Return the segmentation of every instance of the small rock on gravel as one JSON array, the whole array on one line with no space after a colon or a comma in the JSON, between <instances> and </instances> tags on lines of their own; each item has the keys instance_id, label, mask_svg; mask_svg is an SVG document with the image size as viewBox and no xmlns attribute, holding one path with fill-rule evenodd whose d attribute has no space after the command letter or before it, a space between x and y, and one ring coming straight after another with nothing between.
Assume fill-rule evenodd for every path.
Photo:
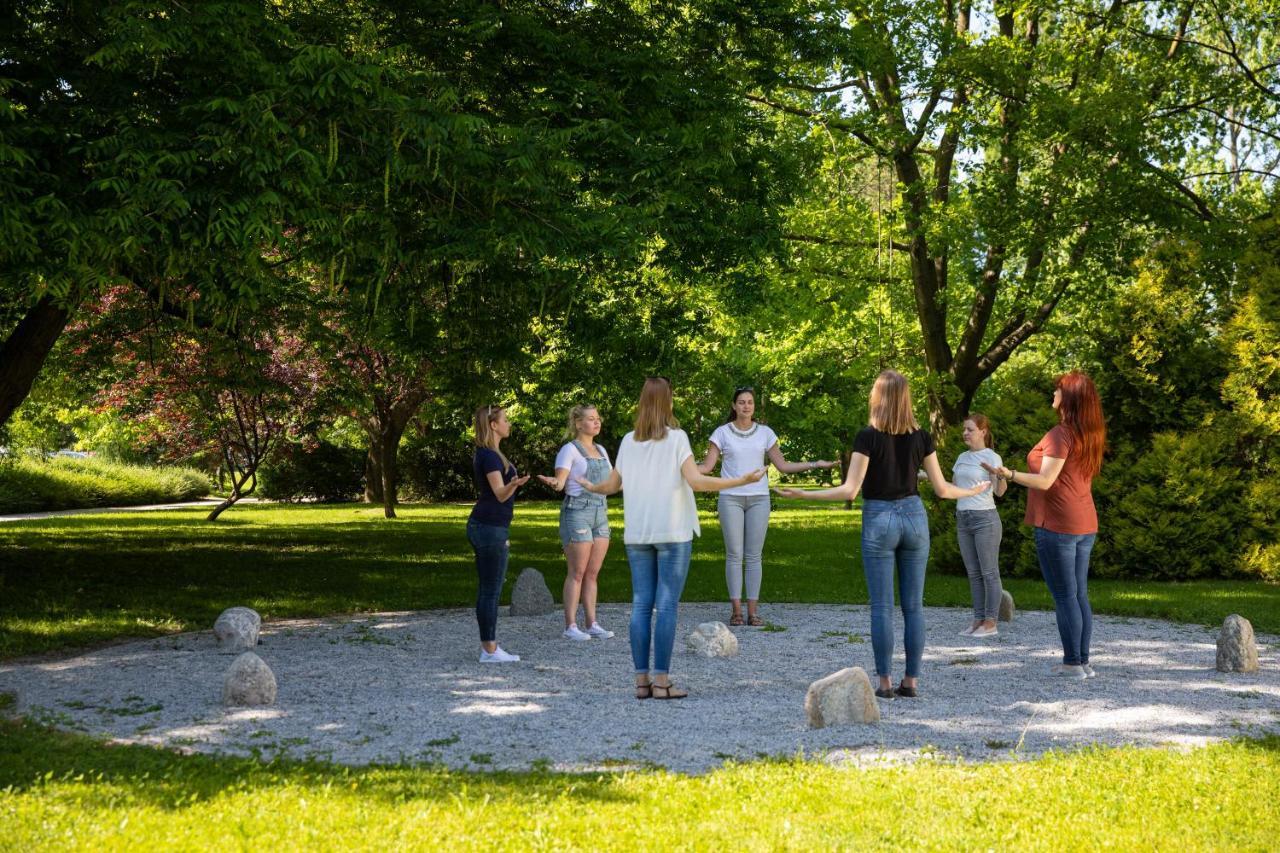
<instances>
[{"instance_id":1,"label":"small rock on gravel","mask_svg":"<svg viewBox=\"0 0 1280 853\"><path fill-rule=\"evenodd\" d=\"M1258 651L1251 622L1235 613L1225 619L1217 641L1216 669L1221 672L1253 672L1258 670Z\"/></svg>"},{"instance_id":2,"label":"small rock on gravel","mask_svg":"<svg viewBox=\"0 0 1280 853\"><path fill-rule=\"evenodd\" d=\"M1015 607L1012 595L1006 590L1002 590L1001 600L999 607L998 620L1005 622L1012 622L1015 614Z\"/></svg>"},{"instance_id":3,"label":"small rock on gravel","mask_svg":"<svg viewBox=\"0 0 1280 853\"><path fill-rule=\"evenodd\" d=\"M737 638L724 623L717 621L700 623L688 636L687 643L690 651L707 658L736 656L739 652L739 644Z\"/></svg>"},{"instance_id":4,"label":"small rock on gravel","mask_svg":"<svg viewBox=\"0 0 1280 853\"><path fill-rule=\"evenodd\" d=\"M532 567L527 567L522 570L513 587L511 599L510 616L518 616L544 615L555 611L555 601L541 573Z\"/></svg>"},{"instance_id":5,"label":"small rock on gravel","mask_svg":"<svg viewBox=\"0 0 1280 853\"><path fill-rule=\"evenodd\" d=\"M258 643L261 624L261 616L251 608L239 606L225 609L215 621L213 628L220 652L233 653L254 648Z\"/></svg>"},{"instance_id":6,"label":"small rock on gravel","mask_svg":"<svg viewBox=\"0 0 1280 853\"><path fill-rule=\"evenodd\" d=\"M223 704L229 706L258 706L274 704L277 694L277 683L274 675L269 667L259 656L252 652L244 652L233 661L224 676L222 698Z\"/></svg>"},{"instance_id":7,"label":"small rock on gravel","mask_svg":"<svg viewBox=\"0 0 1280 853\"><path fill-rule=\"evenodd\" d=\"M822 728L835 725L875 723L880 721L881 716L869 678L861 667L850 667L836 672L812 683L806 693L804 705L810 728Z\"/></svg>"}]
</instances>

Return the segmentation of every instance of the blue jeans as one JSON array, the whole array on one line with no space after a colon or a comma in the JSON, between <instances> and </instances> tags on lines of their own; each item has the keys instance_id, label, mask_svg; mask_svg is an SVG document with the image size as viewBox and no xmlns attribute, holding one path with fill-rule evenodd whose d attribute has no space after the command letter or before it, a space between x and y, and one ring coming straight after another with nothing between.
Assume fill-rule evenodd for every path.
<instances>
[{"instance_id":1,"label":"blue jeans","mask_svg":"<svg viewBox=\"0 0 1280 853\"><path fill-rule=\"evenodd\" d=\"M1056 620L1063 647L1063 664L1080 665L1089 663L1092 615L1087 593L1087 581L1090 556L1097 534L1062 534L1036 526L1034 537L1040 568L1054 600Z\"/></svg>"},{"instance_id":2,"label":"blue jeans","mask_svg":"<svg viewBox=\"0 0 1280 853\"><path fill-rule=\"evenodd\" d=\"M481 643L496 641L496 629L499 600L507 571L509 554L509 528L501 526L468 521L467 528L467 537L474 550L479 583L476 607L476 614Z\"/></svg>"},{"instance_id":3,"label":"blue jeans","mask_svg":"<svg viewBox=\"0 0 1280 853\"><path fill-rule=\"evenodd\" d=\"M877 675L887 677L891 674L893 647L892 611L894 600L894 577L896 573L904 622L904 641L907 677L918 678L925 640L925 627L922 606L924 580L930 545L928 520L921 500L917 495L893 501L864 500L862 518L862 557L871 608L871 635Z\"/></svg>"},{"instance_id":4,"label":"blue jeans","mask_svg":"<svg viewBox=\"0 0 1280 853\"><path fill-rule=\"evenodd\" d=\"M625 545L632 576L633 602L629 631L634 666L637 674L650 673L650 644L652 635L654 674L668 674L675 638L678 606L690 565L692 540L681 542ZM656 627L653 627L653 614L656 609Z\"/></svg>"}]
</instances>

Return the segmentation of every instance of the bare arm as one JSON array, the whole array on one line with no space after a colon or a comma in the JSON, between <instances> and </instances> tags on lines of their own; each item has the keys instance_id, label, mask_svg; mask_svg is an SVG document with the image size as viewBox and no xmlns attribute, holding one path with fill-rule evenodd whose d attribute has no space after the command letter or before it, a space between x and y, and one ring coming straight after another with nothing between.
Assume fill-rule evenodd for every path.
<instances>
[{"instance_id":1,"label":"bare arm","mask_svg":"<svg viewBox=\"0 0 1280 853\"><path fill-rule=\"evenodd\" d=\"M508 499L523 485L530 479L531 475L516 478L508 483L502 483L502 473L497 471L491 471L487 473L486 478L498 502L504 502Z\"/></svg>"},{"instance_id":2,"label":"bare arm","mask_svg":"<svg viewBox=\"0 0 1280 853\"><path fill-rule=\"evenodd\" d=\"M713 442L709 442L707 452L703 462L696 466L701 474L708 475L713 471L719 459L720 453L720 449Z\"/></svg>"},{"instance_id":3,"label":"bare arm","mask_svg":"<svg viewBox=\"0 0 1280 853\"><path fill-rule=\"evenodd\" d=\"M990 481L984 481L970 488L961 488L947 481L943 475L935 452L928 455L924 460L924 469L935 493L941 498L953 500L978 494L989 489L991 485Z\"/></svg>"},{"instance_id":4,"label":"bare arm","mask_svg":"<svg viewBox=\"0 0 1280 853\"><path fill-rule=\"evenodd\" d=\"M864 454L856 452L852 454L847 478L840 486L819 490L809 490L790 488L776 490L781 497L836 501L851 501L859 492L869 464L869 457Z\"/></svg>"},{"instance_id":5,"label":"bare arm","mask_svg":"<svg viewBox=\"0 0 1280 853\"><path fill-rule=\"evenodd\" d=\"M779 445L775 442L768 450L768 457L775 467L781 472L790 474L799 473L816 469L831 469L835 463L826 460L791 462L787 461L781 452Z\"/></svg>"},{"instance_id":6,"label":"bare arm","mask_svg":"<svg viewBox=\"0 0 1280 853\"><path fill-rule=\"evenodd\" d=\"M1002 481L1010 481L1033 489L1046 490L1053 486L1063 469L1066 459L1062 458L1043 456L1040 473L1036 474L1028 472L1015 472L1004 466L997 468L984 464L984 468L1000 477Z\"/></svg>"},{"instance_id":7,"label":"bare arm","mask_svg":"<svg viewBox=\"0 0 1280 853\"><path fill-rule=\"evenodd\" d=\"M563 491L569 476L569 469L565 468L555 468L555 476L551 477L542 475L538 475L538 479L543 483L558 492Z\"/></svg>"},{"instance_id":8,"label":"bare arm","mask_svg":"<svg viewBox=\"0 0 1280 853\"><path fill-rule=\"evenodd\" d=\"M592 483L584 477L578 477L577 482L586 490L596 494L611 495L622 489L622 478L617 468L613 468L605 479L598 483Z\"/></svg>"},{"instance_id":9,"label":"bare arm","mask_svg":"<svg viewBox=\"0 0 1280 853\"><path fill-rule=\"evenodd\" d=\"M764 476L766 469L762 468L737 478L710 477L702 473L699 466L692 455L685 459L681 466L681 473L686 481L694 491L717 491L759 481Z\"/></svg>"}]
</instances>

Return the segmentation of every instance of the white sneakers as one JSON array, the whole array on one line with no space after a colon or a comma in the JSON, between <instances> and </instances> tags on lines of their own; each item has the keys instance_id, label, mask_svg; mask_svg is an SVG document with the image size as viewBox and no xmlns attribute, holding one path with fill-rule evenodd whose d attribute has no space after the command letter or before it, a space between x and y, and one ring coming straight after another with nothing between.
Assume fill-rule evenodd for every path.
<instances>
[{"instance_id":1,"label":"white sneakers","mask_svg":"<svg viewBox=\"0 0 1280 853\"><path fill-rule=\"evenodd\" d=\"M1082 667L1084 671L1087 678L1094 678L1097 674L1094 669L1090 664L1083 664Z\"/></svg>"},{"instance_id":2,"label":"white sneakers","mask_svg":"<svg viewBox=\"0 0 1280 853\"><path fill-rule=\"evenodd\" d=\"M563 631L562 636L567 639L577 641L585 641L593 638L604 639L612 638L615 633L600 626L598 622L593 622L587 631L583 631L579 629L576 623L567 628Z\"/></svg>"},{"instance_id":3,"label":"white sneakers","mask_svg":"<svg viewBox=\"0 0 1280 853\"><path fill-rule=\"evenodd\" d=\"M1048 676L1063 678L1071 680L1085 680L1088 676L1085 667L1080 665L1071 665L1059 664L1051 667L1048 671Z\"/></svg>"},{"instance_id":4,"label":"white sneakers","mask_svg":"<svg viewBox=\"0 0 1280 853\"><path fill-rule=\"evenodd\" d=\"M482 649L480 650L479 663L504 663L519 662L521 658L517 655L508 653L499 646L495 646L494 652L488 652Z\"/></svg>"},{"instance_id":5,"label":"white sneakers","mask_svg":"<svg viewBox=\"0 0 1280 853\"><path fill-rule=\"evenodd\" d=\"M586 641L591 639L591 635L579 629L576 623L567 628L562 632L562 636L567 639L577 641Z\"/></svg>"},{"instance_id":6,"label":"white sneakers","mask_svg":"<svg viewBox=\"0 0 1280 853\"><path fill-rule=\"evenodd\" d=\"M981 638L997 636L999 633L997 628L993 627L989 628L980 626L978 628L974 629L970 632L969 636L976 638Z\"/></svg>"}]
</instances>

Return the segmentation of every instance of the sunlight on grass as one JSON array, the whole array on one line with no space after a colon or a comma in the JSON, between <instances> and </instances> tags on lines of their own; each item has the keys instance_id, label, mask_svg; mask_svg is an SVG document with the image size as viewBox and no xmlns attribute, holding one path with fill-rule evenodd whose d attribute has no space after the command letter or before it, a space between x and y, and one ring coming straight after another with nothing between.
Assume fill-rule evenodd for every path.
<instances>
[{"instance_id":1,"label":"sunlight on grass","mask_svg":"<svg viewBox=\"0 0 1280 853\"><path fill-rule=\"evenodd\" d=\"M463 533L471 505L458 504L400 506L398 520L384 519L380 508L361 505L247 505L236 508L217 523L205 523L203 510L83 515L0 525L0 657L86 645L124 636L148 636L209 626L223 607L240 604L257 608L267 618L314 616L362 610L399 610L469 606L475 602L474 560ZM858 552L860 515L836 504L800 504L775 507L766 546L764 602L864 603L867 598ZM1089 587L1096 612L1217 624L1229 613L1241 610L1260 632L1280 632L1280 586L1238 581L1206 581L1174 584L1094 580ZM512 532L510 584L526 565L541 570L553 591L563 584L565 566L557 535L557 503L521 503ZM705 506L699 511L704 533L695 545L685 601L719 601L725 598L721 536L715 514ZM614 501L610 513L615 539L599 580L603 601L629 600L630 576L621 542L622 506ZM929 572L924 599L930 606L969 606L969 590L965 577ZM1049 592L1038 578L1004 578L1020 609L1051 609Z\"/></svg>"}]
</instances>

